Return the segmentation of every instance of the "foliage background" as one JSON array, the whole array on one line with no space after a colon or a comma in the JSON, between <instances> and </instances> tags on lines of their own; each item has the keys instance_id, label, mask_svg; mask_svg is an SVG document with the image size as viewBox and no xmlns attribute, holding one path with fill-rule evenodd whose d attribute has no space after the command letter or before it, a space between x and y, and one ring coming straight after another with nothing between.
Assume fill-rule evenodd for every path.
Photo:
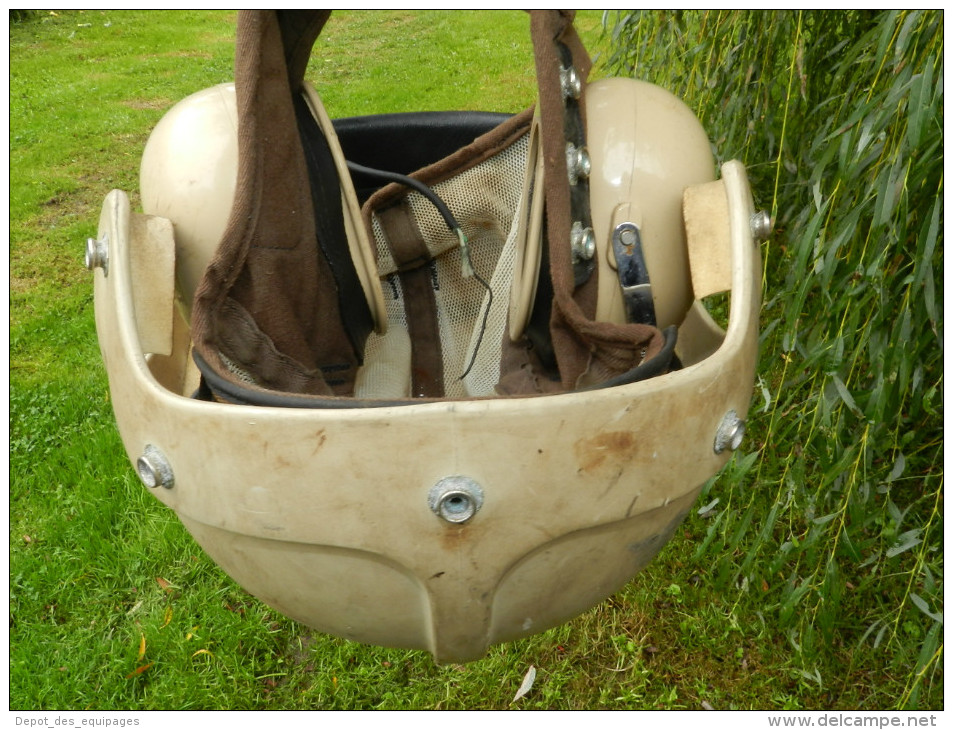
<instances>
[{"instance_id":1,"label":"foliage background","mask_svg":"<svg viewBox=\"0 0 953 730\"><path fill-rule=\"evenodd\" d=\"M943 684L942 420L943 14L933 11L583 12L578 24L602 74L630 74L655 81L684 98L710 132L718 161L739 157L747 164L758 204L772 210L776 234L766 243L761 375L744 445L653 565L621 593L561 628L493 650L486 660L462 667L435 667L423 653L388 651L314 634L260 605L220 572L168 512L143 492L126 461L115 430L94 332L90 280L81 270L82 240L94 234L103 195L116 186L136 195L139 156L150 130L175 100L231 77L234 15L202 11L11 12L10 41L10 700L12 709L555 708L873 709L942 707ZM434 107L519 110L533 99L525 21L520 14L388 11L350 14L328 29L308 75L324 79L322 93L333 116ZM533 691L513 705L512 698L530 664L539 670Z\"/></svg>"},{"instance_id":2,"label":"foliage background","mask_svg":"<svg viewBox=\"0 0 953 730\"><path fill-rule=\"evenodd\" d=\"M779 11L627 13L613 17L610 68L654 81L688 100L712 136L718 159L744 159L755 190L763 192L775 219L776 234L764 249L766 300L762 315L761 406L750 425L758 449L735 465L746 477L722 480L718 497L724 505L694 555L712 562L716 585L761 591L768 611L800 655L819 662L836 647L869 642L905 657L911 672L898 705L916 702L923 685L939 678L942 650L942 398L943 44L942 13L931 11Z\"/></svg>"}]
</instances>

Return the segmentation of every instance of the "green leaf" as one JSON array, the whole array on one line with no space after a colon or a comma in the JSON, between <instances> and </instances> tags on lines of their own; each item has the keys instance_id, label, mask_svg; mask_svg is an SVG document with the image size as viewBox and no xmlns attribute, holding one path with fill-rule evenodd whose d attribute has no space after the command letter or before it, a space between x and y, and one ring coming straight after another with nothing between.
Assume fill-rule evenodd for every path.
<instances>
[{"instance_id":1,"label":"green leaf","mask_svg":"<svg viewBox=\"0 0 953 730\"><path fill-rule=\"evenodd\" d=\"M898 34L897 41L895 46L894 61L895 65L900 63L903 59L907 52L908 44L911 32L919 19L920 11L912 11L905 19Z\"/></svg>"},{"instance_id":2,"label":"green leaf","mask_svg":"<svg viewBox=\"0 0 953 730\"><path fill-rule=\"evenodd\" d=\"M898 157L890 168L884 170L880 176L880 183L877 190L874 218L873 222L875 226L883 225L892 219L900 191L904 169L903 160Z\"/></svg>"},{"instance_id":3,"label":"green leaf","mask_svg":"<svg viewBox=\"0 0 953 730\"><path fill-rule=\"evenodd\" d=\"M922 529L917 528L908 531L900 535L897 540L886 552L886 557L891 558L901 554L919 545L922 541L921 537Z\"/></svg>"},{"instance_id":4,"label":"green leaf","mask_svg":"<svg viewBox=\"0 0 953 730\"><path fill-rule=\"evenodd\" d=\"M812 673L805 670L800 670L800 674L805 678L812 681L817 683L819 689L823 689L823 684L821 676L817 668L815 667Z\"/></svg>"},{"instance_id":5,"label":"green leaf","mask_svg":"<svg viewBox=\"0 0 953 730\"><path fill-rule=\"evenodd\" d=\"M760 409L760 413L767 413L772 402L772 397L770 392L763 379L759 375L758 382L764 401L764 406Z\"/></svg>"},{"instance_id":6,"label":"green leaf","mask_svg":"<svg viewBox=\"0 0 953 730\"><path fill-rule=\"evenodd\" d=\"M918 609L934 621L941 623L943 622L943 617L942 613L935 613L931 611L929 606L925 600L922 597L915 593L911 593L910 596L911 600Z\"/></svg>"},{"instance_id":7,"label":"green leaf","mask_svg":"<svg viewBox=\"0 0 953 730\"><path fill-rule=\"evenodd\" d=\"M848 558L855 563L859 563L863 556L856 546L851 536L851 530L844 530L842 534L841 545L842 550L847 553Z\"/></svg>"},{"instance_id":8,"label":"green leaf","mask_svg":"<svg viewBox=\"0 0 953 730\"><path fill-rule=\"evenodd\" d=\"M921 236L918 242L918 252L914 270L913 286L917 287L932 271L932 260L938 237L940 216L942 208L942 196L937 196L932 208L927 229L921 232Z\"/></svg>"},{"instance_id":9,"label":"green leaf","mask_svg":"<svg viewBox=\"0 0 953 730\"><path fill-rule=\"evenodd\" d=\"M939 321L939 314L936 306L935 283L933 275L925 278L924 295L924 305L931 323L935 326Z\"/></svg>"},{"instance_id":10,"label":"green leaf","mask_svg":"<svg viewBox=\"0 0 953 730\"><path fill-rule=\"evenodd\" d=\"M889 475L887 477L886 482L890 483L897 480L901 476L905 469L906 461L902 452L900 452Z\"/></svg>"},{"instance_id":11,"label":"green leaf","mask_svg":"<svg viewBox=\"0 0 953 730\"><path fill-rule=\"evenodd\" d=\"M837 393L851 412L858 416L863 417L863 413L861 412L849 390L839 376L835 373L831 373L830 376Z\"/></svg>"},{"instance_id":12,"label":"green leaf","mask_svg":"<svg viewBox=\"0 0 953 730\"><path fill-rule=\"evenodd\" d=\"M928 112L932 110L931 102L933 91L933 67L934 61L931 55L925 63L923 72L914 77L913 85L908 103L908 117L907 138L910 149L915 150L919 147L924 125L929 116Z\"/></svg>"},{"instance_id":13,"label":"green leaf","mask_svg":"<svg viewBox=\"0 0 953 730\"><path fill-rule=\"evenodd\" d=\"M936 652L940 644L940 630L942 625L942 621L934 624L925 637L917 663L917 668L926 667Z\"/></svg>"},{"instance_id":14,"label":"green leaf","mask_svg":"<svg viewBox=\"0 0 953 730\"><path fill-rule=\"evenodd\" d=\"M700 517L707 517L714 509L720 501L720 498L716 498L705 505L701 507L697 510L697 515Z\"/></svg>"},{"instance_id":15,"label":"green leaf","mask_svg":"<svg viewBox=\"0 0 953 730\"><path fill-rule=\"evenodd\" d=\"M874 643L874 647L875 649L879 647L887 630L890 626L887 624L882 625L875 638Z\"/></svg>"}]
</instances>

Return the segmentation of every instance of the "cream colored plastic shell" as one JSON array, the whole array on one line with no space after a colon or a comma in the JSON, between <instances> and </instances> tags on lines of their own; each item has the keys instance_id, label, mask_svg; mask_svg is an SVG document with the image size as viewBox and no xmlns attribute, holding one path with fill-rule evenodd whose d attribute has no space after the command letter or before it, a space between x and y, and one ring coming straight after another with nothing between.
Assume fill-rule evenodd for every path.
<instances>
[{"instance_id":1,"label":"cream colored plastic shell","mask_svg":"<svg viewBox=\"0 0 953 730\"><path fill-rule=\"evenodd\" d=\"M238 164L238 127L234 84L222 84L191 95L174 106L158 123L146 144L140 168L140 191L144 213L174 220L176 247L176 272L180 304L189 320L194 292L220 242L230 215L235 192ZM371 246L360 213L360 208L333 125L313 88L305 83L305 97L313 116L328 140L341 185L345 228L352 260L371 310L377 332L384 333L387 320L382 291Z\"/></svg>"},{"instance_id":2,"label":"cream colored plastic shell","mask_svg":"<svg viewBox=\"0 0 953 730\"><path fill-rule=\"evenodd\" d=\"M587 142L591 161L590 190L591 217L597 240L599 283L597 320L625 323L625 312L611 243L613 230L621 223L630 222L638 225L651 285L658 327L680 326L693 301L682 215L682 193L687 187L714 180L715 168L708 137L695 115L683 102L663 88L636 79L609 78L586 86Z\"/></svg>"},{"instance_id":3,"label":"cream colored plastic shell","mask_svg":"<svg viewBox=\"0 0 953 730\"><path fill-rule=\"evenodd\" d=\"M199 92L184 99L167 112L155 127L145 147L140 167L140 194L144 213L169 219L174 222L176 275L180 304L189 318L194 293L212 256L219 245L230 214L236 185L238 160L236 103L234 84L223 84Z\"/></svg>"},{"instance_id":4,"label":"cream colored plastic shell","mask_svg":"<svg viewBox=\"0 0 953 730\"><path fill-rule=\"evenodd\" d=\"M730 162L722 170L731 232L730 319L726 335L709 357L663 376L623 386L554 396L426 403L390 407L325 410L250 407L197 401L169 388L193 382L183 320L178 325L172 357L146 359L137 329L130 261L130 213L127 195L115 190L105 200L98 235L109 237L109 272L95 271L96 322L115 414L125 449L134 464L149 446L165 456L174 475L174 486L151 491L175 512L205 550L242 586L281 612L319 630L362 642L430 650L439 663L479 659L490 645L541 631L571 618L618 590L655 555L693 504L701 486L725 464L729 454L713 452L715 434L727 411L746 414L752 391L757 352L760 272L758 249L750 234L751 199L742 165ZM475 480L485 493L482 508L464 525L446 522L431 511L427 494L439 480L456 474ZM716 331L698 315L709 348Z\"/></svg>"}]
</instances>

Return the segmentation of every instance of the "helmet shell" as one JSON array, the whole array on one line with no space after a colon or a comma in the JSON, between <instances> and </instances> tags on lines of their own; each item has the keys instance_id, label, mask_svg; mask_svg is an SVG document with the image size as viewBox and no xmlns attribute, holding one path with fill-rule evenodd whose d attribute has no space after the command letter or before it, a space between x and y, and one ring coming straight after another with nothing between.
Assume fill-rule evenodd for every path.
<instances>
[{"instance_id":1,"label":"helmet shell","mask_svg":"<svg viewBox=\"0 0 953 730\"><path fill-rule=\"evenodd\" d=\"M182 100L166 113L154 129L145 147L140 166L140 192L143 212L173 221L175 239L176 277L180 303L189 319L194 293L221 239L230 214L236 186L238 165L237 118L234 83L228 83L205 89Z\"/></svg>"},{"instance_id":2,"label":"helmet shell","mask_svg":"<svg viewBox=\"0 0 953 730\"><path fill-rule=\"evenodd\" d=\"M737 423L748 411L754 378L761 270L750 223L753 205L742 165L728 162L715 183L710 153L692 114L667 94L636 82L591 84L588 105L593 223L603 242L621 219L638 221L643 231L659 325L677 325L682 370L619 386L546 396L416 402L397 405L311 409L242 406L192 399L199 378L190 357L188 305L228 220L237 172L234 90L229 84L194 95L173 109L152 134L142 165L143 214L132 213L126 193L112 191L104 203L98 238L109 246L109 268L95 270L96 322L118 427L127 453L155 497L173 509L198 542L238 583L280 612L319 630L367 643L429 650L440 663L480 658L490 645L533 634L571 618L618 590L662 548L693 504L702 486L731 456L719 443L726 422ZM692 283L712 262L729 263L718 281L731 291L728 331L719 330L695 299ZM449 483L480 496L479 508L461 522L440 513L433 495ZM600 250L600 318L619 320L621 307L613 301L618 282L608 250ZM176 286L166 277L143 298L142 273L171 268L175 253ZM168 351L150 350L145 324L167 329ZM183 312L156 324L149 313L166 310L175 297L185 304ZM681 199L686 189L702 191L704 215ZM143 230L155 232L147 247L140 236Z\"/></svg>"}]
</instances>

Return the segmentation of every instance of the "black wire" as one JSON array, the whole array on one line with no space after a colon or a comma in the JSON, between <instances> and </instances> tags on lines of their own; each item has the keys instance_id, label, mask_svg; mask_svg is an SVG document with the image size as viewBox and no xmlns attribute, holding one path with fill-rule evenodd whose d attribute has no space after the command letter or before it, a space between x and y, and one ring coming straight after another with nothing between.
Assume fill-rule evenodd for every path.
<instances>
[{"instance_id":1,"label":"black wire","mask_svg":"<svg viewBox=\"0 0 953 730\"><path fill-rule=\"evenodd\" d=\"M459 380L463 380L469 373L473 367L486 330L488 318L493 301L493 291L489 284L478 274L474 270L474 276L477 280L486 290L488 294L488 300L485 308L479 336L473 351L469 364L461 375Z\"/></svg>"},{"instance_id":2,"label":"black wire","mask_svg":"<svg viewBox=\"0 0 953 730\"><path fill-rule=\"evenodd\" d=\"M396 182L415 189L430 200L440 213L451 230L459 230L460 226L447 205L432 189L425 184L411 177L397 173L368 167L347 160L348 169L352 172Z\"/></svg>"},{"instance_id":3,"label":"black wire","mask_svg":"<svg viewBox=\"0 0 953 730\"><path fill-rule=\"evenodd\" d=\"M364 166L347 160L347 167L351 172L396 182L412 188L422 194L436 207L451 231L463 236L461 227L445 202L427 185L411 177L397 173ZM487 291L488 299L484 312L479 335L469 363L459 379L463 380L469 373L473 367L486 330L488 318L493 301L493 292L491 287L474 269L473 276ZM462 255L469 257L468 253L462 252Z\"/></svg>"}]
</instances>

